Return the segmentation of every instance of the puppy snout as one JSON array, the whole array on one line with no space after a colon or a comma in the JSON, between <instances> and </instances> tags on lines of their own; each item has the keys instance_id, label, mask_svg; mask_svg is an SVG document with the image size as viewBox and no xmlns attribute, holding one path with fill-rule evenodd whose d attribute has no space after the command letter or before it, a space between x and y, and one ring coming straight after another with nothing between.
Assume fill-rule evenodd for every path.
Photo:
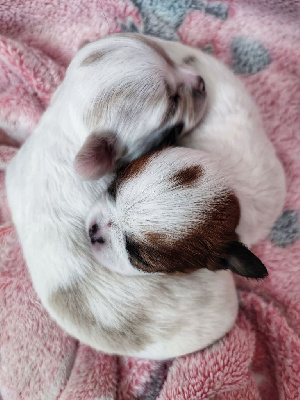
<instances>
[{"instance_id":1,"label":"puppy snout","mask_svg":"<svg viewBox=\"0 0 300 400\"><path fill-rule=\"evenodd\" d=\"M98 224L93 224L89 229L89 236L92 244L99 243L104 243L104 240L101 234Z\"/></svg>"}]
</instances>

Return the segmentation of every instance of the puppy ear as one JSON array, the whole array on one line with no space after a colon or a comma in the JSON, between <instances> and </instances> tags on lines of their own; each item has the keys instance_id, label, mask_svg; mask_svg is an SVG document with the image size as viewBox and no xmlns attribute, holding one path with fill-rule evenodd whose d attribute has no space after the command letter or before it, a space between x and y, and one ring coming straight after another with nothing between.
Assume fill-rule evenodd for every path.
<instances>
[{"instance_id":1,"label":"puppy ear","mask_svg":"<svg viewBox=\"0 0 300 400\"><path fill-rule=\"evenodd\" d=\"M228 244L226 250L227 258L222 259L225 269L229 269L233 272L244 277L260 279L268 276L268 272L266 268L259 258L254 255L246 246L241 243L237 241L233 241Z\"/></svg>"},{"instance_id":2,"label":"puppy ear","mask_svg":"<svg viewBox=\"0 0 300 400\"><path fill-rule=\"evenodd\" d=\"M117 142L116 135L111 132L94 132L89 135L82 147L76 156L75 161L75 170L81 177L87 180L91 180L98 179L104 175L113 171L118 152L117 149Z\"/></svg>"}]
</instances>

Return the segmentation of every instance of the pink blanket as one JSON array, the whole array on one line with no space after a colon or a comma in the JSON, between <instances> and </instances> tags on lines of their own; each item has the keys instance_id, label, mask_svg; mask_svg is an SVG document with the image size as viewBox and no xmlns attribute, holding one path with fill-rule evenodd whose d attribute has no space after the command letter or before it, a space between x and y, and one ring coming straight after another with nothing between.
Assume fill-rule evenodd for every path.
<instances>
[{"instance_id":1,"label":"pink blanket","mask_svg":"<svg viewBox=\"0 0 300 400\"><path fill-rule=\"evenodd\" d=\"M100 399L139 400L166 399L170 400L235 399L295 400L300 398L300 256L300 155L299 114L300 95L299 0L239 0L217 1L193 0L117 0L113 1L103 0L15 0L0 2L0 295L0 400L26 399L33 400L59 399L63 400ZM240 299L240 311L238 319L232 331L217 343L203 351L167 362L157 362L105 355L79 343L60 329L48 316L34 292L10 216L4 193L5 166L16 151L17 142L22 143L33 129L48 103L52 93L62 79L67 65L80 43L120 30L143 32L205 48L227 63L239 75L255 98L262 113L266 129L276 148L285 168L287 178L288 192L284 211L267 239L252 249L267 266L270 276L261 283L240 278L237 282Z\"/></svg>"}]
</instances>

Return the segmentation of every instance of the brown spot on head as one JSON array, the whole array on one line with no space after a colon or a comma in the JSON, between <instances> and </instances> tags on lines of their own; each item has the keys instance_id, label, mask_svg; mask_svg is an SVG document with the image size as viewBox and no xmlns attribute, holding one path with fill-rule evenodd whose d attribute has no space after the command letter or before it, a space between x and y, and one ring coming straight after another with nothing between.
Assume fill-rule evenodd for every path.
<instances>
[{"instance_id":1,"label":"brown spot on head","mask_svg":"<svg viewBox=\"0 0 300 400\"><path fill-rule=\"evenodd\" d=\"M170 178L171 182L177 186L189 186L193 184L200 178L203 173L203 171L200 165L194 165L196 166L191 166L183 169L177 172Z\"/></svg>"},{"instance_id":2,"label":"brown spot on head","mask_svg":"<svg viewBox=\"0 0 300 400\"><path fill-rule=\"evenodd\" d=\"M108 52L98 51L96 52L91 54L86 58L82 61L81 66L88 66L92 64L101 60L107 53Z\"/></svg>"},{"instance_id":3,"label":"brown spot on head","mask_svg":"<svg viewBox=\"0 0 300 400\"><path fill-rule=\"evenodd\" d=\"M131 263L136 267L146 272L177 273L186 273L202 268L207 268L211 270L217 270L222 268L223 266L220 262L225 255L226 247L228 243L238 239L235 230L238 224L240 216L240 210L239 203L236 197L233 193L227 192L215 198L210 206L204 221L200 217L198 222L192 221L188 230L180 232L182 236L178 239L178 232L176 232L176 240L170 235L163 235L156 233L147 233L142 240L130 236L126 238L126 245Z\"/></svg>"}]
</instances>

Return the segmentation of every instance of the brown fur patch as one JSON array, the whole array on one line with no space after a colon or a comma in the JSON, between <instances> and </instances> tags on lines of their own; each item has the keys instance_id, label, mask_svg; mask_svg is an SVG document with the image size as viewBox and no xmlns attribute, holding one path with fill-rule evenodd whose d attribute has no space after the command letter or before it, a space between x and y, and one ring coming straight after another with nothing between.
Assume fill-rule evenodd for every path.
<instances>
[{"instance_id":1,"label":"brown fur patch","mask_svg":"<svg viewBox=\"0 0 300 400\"><path fill-rule=\"evenodd\" d=\"M193 184L200 178L203 173L203 169L198 165L194 165L196 166L191 166L187 168L181 170L177 172L170 178L171 182L175 184L177 186L189 186Z\"/></svg>"},{"instance_id":2,"label":"brown fur patch","mask_svg":"<svg viewBox=\"0 0 300 400\"><path fill-rule=\"evenodd\" d=\"M147 240L148 241L154 243L167 243L168 241L167 235L163 234L164 233L150 232L145 232L144 235Z\"/></svg>"},{"instance_id":3,"label":"brown fur patch","mask_svg":"<svg viewBox=\"0 0 300 400\"><path fill-rule=\"evenodd\" d=\"M121 184L123 185L126 182L130 180L138 175L145 169L147 165L150 161L153 156L153 153L149 153L133 161L128 164L123 166L117 171L117 175L115 180L110 184L108 191L115 199L116 193Z\"/></svg>"},{"instance_id":4,"label":"brown fur patch","mask_svg":"<svg viewBox=\"0 0 300 400\"><path fill-rule=\"evenodd\" d=\"M90 54L87 58L82 61L81 66L88 66L95 62L97 62L102 59L105 54L108 52L98 51L97 52Z\"/></svg>"},{"instance_id":5,"label":"brown fur patch","mask_svg":"<svg viewBox=\"0 0 300 400\"><path fill-rule=\"evenodd\" d=\"M130 87L123 85L119 87L115 87L105 95L101 94L96 100L86 114L85 120L88 126L93 130L97 126L103 117L103 110L107 110L111 105L122 114L124 119L129 121L136 120L145 107L152 108L157 105L157 102L160 101L163 94L161 90L156 90L156 92L151 93L151 96L147 93L140 91L139 87ZM162 122L158 123L158 127L164 125ZM136 98L139 98L139 102L137 102Z\"/></svg>"},{"instance_id":6,"label":"brown fur patch","mask_svg":"<svg viewBox=\"0 0 300 400\"><path fill-rule=\"evenodd\" d=\"M143 350L148 345L152 343L145 328L149 323L149 319L145 310L141 307L136 307L130 311L128 307L120 308L118 315L119 321L116 320L114 326L105 325L101 318L96 318L89 306L88 298L93 299L95 295L101 299L101 293L94 293L95 290L92 285L83 279L74 283L69 288L58 288L50 297L49 301L57 316L65 321L69 321L71 325L75 326L77 333L76 337L82 340L87 336L96 343L98 342L103 348L103 344L109 351L118 353L119 351L123 352L127 350L130 352Z\"/></svg>"},{"instance_id":7,"label":"brown fur patch","mask_svg":"<svg viewBox=\"0 0 300 400\"><path fill-rule=\"evenodd\" d=\"M83 324L94 327L97 323L95 318L88 306L88 302L86 298L83 294L81 290L80 283L76 281L71 287L65 288L62 287L58 289L51 296L50 302L61 314L68 313L73 317L75 324Z\"/></svg>"},{"instance_id":8,"label":"brown fur patch","mask_svg":"<svg viewBox=\"0 0 300 400\"><path fill-rule=\"evenodd\" d=\"M178 240L172 240L172 238L166 237L162 240L161 235L153 233L145 235L145 240L141 241L131 237L127 238L127 250L132 264L138 268L147 272L183 273L194 271L200 268L207 268L211 270L215 270L223 268L219 261L225 256L226 243L237 240L237 235L235 231L239 221L240 215L240 210L239 203L236 197L233 193L225 193L221 197L215 198L211 206L211 210L206 217L205 221L199 220L199 223L192 223L188 233L183 233L182 237Z\"/></svg>"}]
</instances>

